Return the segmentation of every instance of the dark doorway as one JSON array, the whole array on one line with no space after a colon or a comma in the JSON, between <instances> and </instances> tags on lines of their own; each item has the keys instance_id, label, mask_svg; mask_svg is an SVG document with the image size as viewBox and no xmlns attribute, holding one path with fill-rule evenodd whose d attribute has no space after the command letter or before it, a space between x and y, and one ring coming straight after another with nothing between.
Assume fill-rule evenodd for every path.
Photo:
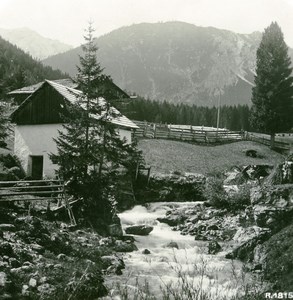
<instances>
[{"instance_id":1,"label":"dark doorway","mask_svg":"<svg viewBox=\"0 0 293 300\"><path fill-rule=\"evenodd\" d=\"M42 179L43 173L43 156L30 156L30 160L31 174L32 179L38 180Z\"/></svg>"}]
</instances>

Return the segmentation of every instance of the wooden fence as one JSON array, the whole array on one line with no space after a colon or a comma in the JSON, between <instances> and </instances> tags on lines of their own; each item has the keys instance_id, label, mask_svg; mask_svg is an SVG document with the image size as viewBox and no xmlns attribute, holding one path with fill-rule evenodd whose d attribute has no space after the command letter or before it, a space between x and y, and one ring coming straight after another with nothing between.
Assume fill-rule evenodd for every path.
<instances>
[{"instance_id":1,"label":"wooden fence","mask_svg":"<svg viewBox=\"0 0 293 300\"><path fill-rule=\"evenodd\" d=\"M269 146L271 145L270 136L271 135L257 133L251 132L246 132L246 134L245 138L248 140L253 141ZM279 150L283 152L289 153L292 152L293 148L293 140L292 138L292 142L287 142L278 140L278 136L275 137L274 147Z\"/></svg>"},{"instance_id":2,"label":"wooden fence","mask_svg":"<svg viewBox=\"0 0 293 300\"><path fill-rule=\"evenodd\" d=\"M196 129L192 126L184 125L176 125L158 124L139 121L134 121L139 127L139 129L136 129L134 135L136 137L140 137L156 139L169 139L183 141L199 143L211 144L216 143L223 143L241 140L243 140L244 136L244 132L229 131L221 129L217 131L216 129L206 130L208 129Z\"/></svg>"}]
</instances>

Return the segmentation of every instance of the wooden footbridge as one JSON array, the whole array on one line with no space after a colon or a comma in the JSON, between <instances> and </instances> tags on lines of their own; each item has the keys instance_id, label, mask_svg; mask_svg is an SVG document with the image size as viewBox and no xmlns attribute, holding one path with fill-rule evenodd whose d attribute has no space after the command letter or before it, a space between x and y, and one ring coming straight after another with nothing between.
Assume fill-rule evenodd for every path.
<instances>
[{"instance_id":1,"label":"wooden footbridge","mask_svg":"<svg viewBox=\"0 0 293 300\"><path fill-rule=\"evenodd\" d=\"M64 182L61 180L27 180L22 181L0 181L0 202L11 202L22 201L26 202L43 201L47 202L47 209L50 209L50 205L53 201L57 204L55 210L59 209L63 207L67 210L71 224L76 226L76 221L74 216L72 210L71 206L73 202L70 202L70 199L66 193L65 188Z\"/></svg>"}]
</instances>

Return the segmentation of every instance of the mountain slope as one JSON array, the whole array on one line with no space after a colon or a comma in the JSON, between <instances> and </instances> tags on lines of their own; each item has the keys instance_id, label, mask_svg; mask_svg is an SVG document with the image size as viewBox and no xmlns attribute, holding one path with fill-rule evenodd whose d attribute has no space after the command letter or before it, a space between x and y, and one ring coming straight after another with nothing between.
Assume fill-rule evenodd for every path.
<instances>
[{"instance_id":1,"label":"mountain slope","mask_svg":"<svg viewBox=\"0 0 293 300\"><path fill-rule=\"evenodd\" d=\"M36 83L45 79L57 79L66 77L67 75L58 70L54 70L50 67L46 67L41 63L36 61L29 55L22 50L13 45L0 37L0 101L6 93L12 90L28 85Z\"/></svg>"},{"instance_id":2,"label":"mountain slope","mask_svg":"<svg viewBox=\"0 0 293 300\"><path fill-rule=\"evenodd\" d=\"M50 56L70 50L72 46L62 43L59 41L46 38L31 30L27 28L11 29L0 29L0 35L4 39L17 46L26 52L30 54L33 58L40 59L44 59Z\"/></svg>"},{"instance_id":3,"label":"mountain slope","mask_svg":"<svg viewBox=\"0 0 293 300\"><path fill-rule=\"evenodd\" d=\"M199 27L187 23L177 22L162 23L152 24L144 23L121 28L114 31L97 39L97 43L99 47L98 58L105 70L121 88L152 99L177 103L181 102L207 106L216 105L219 100L219 96L221 92L221 104L250 104L251 88L253 84L256 52L262 35L257 32L245 35L209 27ZM78 56L81 52L80 47L67 52L51 57L43 61L46 65L59 68L73 75L76 70L75 66L78 62Z\"/></svg>"}]
</instances>

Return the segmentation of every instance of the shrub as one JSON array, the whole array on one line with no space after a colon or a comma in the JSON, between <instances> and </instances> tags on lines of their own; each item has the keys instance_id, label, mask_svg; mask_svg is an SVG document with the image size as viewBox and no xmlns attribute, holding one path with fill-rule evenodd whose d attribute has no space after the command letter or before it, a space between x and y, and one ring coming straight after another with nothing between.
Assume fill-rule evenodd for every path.
<instances>
[{"instance_id":1,"label":"shrub","mask_svg":"<svg viewBox=\"0 0 293 300\"><path fill-rule=\"evenodd\" d=\"M6 181L7 180L18 180L24 177L25 175L20 163L17 157L13 155L9 154L0 154L0 180Z\"/></svg>"},{"instance_id":2,"label":"shrub","mask_svg":"<svg viewBox=\"0 0 293 300\"><path fill-rule=\"evenodd\" d=\"M228 206L228 195L223 186L223 178L214 176L207 179L205 187L204 195L209 204L217 208L227 208Z\"/></svg>"},{"instance_id":3,"label":"shrub","mask_svg":"<svg viewBox=\"0 0 293 300\"><path fill-rule=\"evenodd\" d=\"M246 184L239 187L239 191L236 192L228 196L227 201L229 210L235 210L242 209L250 205L250 186Z\"/></svg>"},{"instance_id":4,"label":"shrub","mask_svg":"<svg viewBox=\"0 0 293 300\"><path fill-rule=\"evenodd\" d=\"M218 176L214 176L209 178L206 182L205 189L205 197L209 204L217 208L225 208L232 211L242 209L250 205L250 185L246 184L239 187L239 191L236 191L232 193L227 193L224 188L223 183L223 178Z\"/></svg>"},{"instance_id":5,"label":"shrub","mask_svg":"<svg viewBox=\"0 0 293 300\"><path fill-rule=\"evenodd\" d=\"M9 154L0 154L0 160L7 169L9 169L13 167L19 167L20 165L18 158L16 156Z\"/></svg>"}]
</instances>

